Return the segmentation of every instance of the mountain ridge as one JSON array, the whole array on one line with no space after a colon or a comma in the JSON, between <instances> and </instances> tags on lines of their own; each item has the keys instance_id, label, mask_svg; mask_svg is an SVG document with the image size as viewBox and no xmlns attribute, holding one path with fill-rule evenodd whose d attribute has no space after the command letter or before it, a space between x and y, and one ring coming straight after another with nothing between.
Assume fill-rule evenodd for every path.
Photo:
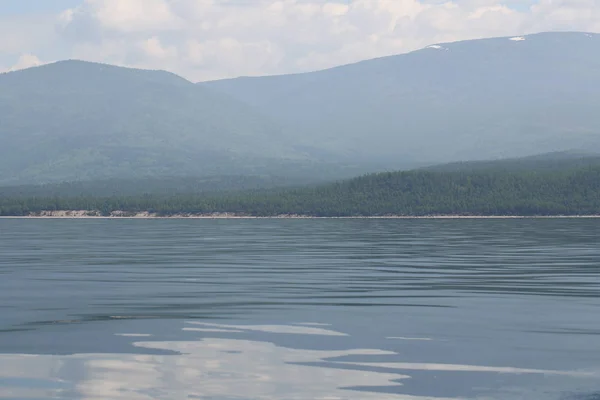
<instances>
[{"instance_id":1,"label":"mountain ridge","mask_svg":"<svg viewBox=\"0 0 600 400\"><path fill-rule=\"evenodd\" d=\"M320 71L300 74L234 79L195 84L175 74L159 70L141 70L75 60L68 60L0 75L0 141L0 184L14 184L122 178L128 179L167 176L260 175L299 174L338 177L457 161L517 157L568 149L600 150L600 93L594 89L600 86L600 34L577 33L543 33L521 37L494 38L438 44L405 54L382 57Z\"/></svg>"},{"instance_id":2,"label":"mountain ridge","mask_svg":"<svg viewBox=\"0 0 600 400\"><path fill-rule=\"evenodd\" d=\"M0 153L0 178L13 173L12 181L33 180L40 174L43 182L53 175L55 180L94 179L124 175L156 175L201 173L204 168L210 173L237 171L273 161L278 162L287 157L298 160L304 157L289 147L281 138L279 126L241 102L206 88L199 88L187 80L169 72L139 70L79 61L66 61L0 75L0 107L8 111L0 124L0 137L5 145Z\"/></svg>"},{"instance_id":3,"label":"mountain ridge","mask_svg":"<svg viewBox=\"0 0 600 400\"><path fill-rule=\"evenodd\" d=\"M350 156L370 154L371 158L383 155L390 160L399 155L433 163L496 157L522 156L543 152L558 151L573 147L600 149L599 137L584 137L588 132L599 133L600 121L593 111L600 101L592 89L599 80L600 57L595 56L600 49L600 35L587 33L560 33L529 34L518 41L506 37L454 42L434 48L430 46L413 52L369 60L310 73L234 79L199 83L200 86L213 88L254 106L284 125L303 132L315 132L318 126L326 134L321 138L314 137L305 141L311 146L320 138L329 149L344 148ZM577 136L577 145L571 146L564 138L572 133ZM590 126L579 126L581 121L591 120ZM346 141L337 140L344 135Z\"/></svg>"},{"instance_id":4,"label":"mountain ridge","mask_svg":"<svg viewBox=\"0 0 600 400\"><path fill-rule=\"evenodd\" d=\"M275 74L269 75L256 75L250 76L242 75L234 77L201 81L194 81L198 85L220 82L225 82L239 80L250 80L264 78L290 77L293 76L306 75L331 71L346 67L354 66L365 63L369 63L375 61L383 61L424 51L429 49L440 50L435 47L439 46L443 49L446 46L462 43L467 43L482 42L499 40L520 41L528 37L560 35L582 35L590 37L600 37L600 33L581 31L542 31L540 32L522 35L513 35L472 39L450 41L448 42L436 42L417 49L402 53L381 56L333 66L326 68L300 72Z\"/></svg>"}]
</instances>

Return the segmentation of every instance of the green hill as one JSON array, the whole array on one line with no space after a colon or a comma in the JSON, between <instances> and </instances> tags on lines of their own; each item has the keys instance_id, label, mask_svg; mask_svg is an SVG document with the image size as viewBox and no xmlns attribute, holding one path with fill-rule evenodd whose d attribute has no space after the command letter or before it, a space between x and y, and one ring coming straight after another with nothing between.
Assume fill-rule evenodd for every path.
<instances>
[{"instance_id":1,"label":"green hill","mask_svg":"<svg viewBox=\"0 0 600 400\"><path fill-rule=\"evenodd\" d=\"M455 171L435 171L419 170L373 174L339 182L311 187L288 189L252 190L214 194L192 194L96 197L85 196L63 197L50 196L42 197L22 196L0 197L0 215L25 215L46 210L97 210L107 215L114 211L141 212L147 211L161 215L227 213L252 216L300 215L323 217L364 216L493 215L537 216L542 215L600 215L600 158L595 162L583 166L574 164L562 169L487 169Z\"/></svg>"}]
</instances>

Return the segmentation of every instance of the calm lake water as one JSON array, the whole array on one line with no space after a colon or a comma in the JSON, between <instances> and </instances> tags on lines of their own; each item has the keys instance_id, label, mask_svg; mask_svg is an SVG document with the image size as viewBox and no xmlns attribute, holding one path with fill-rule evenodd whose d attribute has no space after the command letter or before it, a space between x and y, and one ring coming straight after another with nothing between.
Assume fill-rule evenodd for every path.
<instances>
[{"instance_id":1,"label":"calm lake water","mask_svg":"<svg viewBox=\"0 0 600 400\"><path fill-rule=\"evenodd\" d=\"M60 220L0 219L0 399L136 399L384 400L467 399L600 400L600 220L571 219L501 220Z\"/></svg>"}]
</instances>

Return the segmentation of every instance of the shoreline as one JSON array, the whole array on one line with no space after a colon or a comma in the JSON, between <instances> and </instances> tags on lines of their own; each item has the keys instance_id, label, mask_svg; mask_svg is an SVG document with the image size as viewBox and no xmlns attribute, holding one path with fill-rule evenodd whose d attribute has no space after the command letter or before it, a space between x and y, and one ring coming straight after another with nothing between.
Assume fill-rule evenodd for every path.
<instances>
[{"instance_id":1,"label":"shoreline","mask_svg":"<svg viewBox=\"0 0 600 400\"><path fill-rule=\"evenodd\" d=\"M174 214L165 216L147 212L135 213L116 211L108 215L102 215L98 212L74 210L69 211L64 210L62 211L47 211L39 213L34 213L24 216L0 216L0 219L600 219L600 215L552 215L542 216L494 215L433 215L419 216L399 215L377 216L338 216L320 217L316 216L288 214L268 216L253 216L240 214L226 213L196 214Z\"/></svg>"}]
</instances>

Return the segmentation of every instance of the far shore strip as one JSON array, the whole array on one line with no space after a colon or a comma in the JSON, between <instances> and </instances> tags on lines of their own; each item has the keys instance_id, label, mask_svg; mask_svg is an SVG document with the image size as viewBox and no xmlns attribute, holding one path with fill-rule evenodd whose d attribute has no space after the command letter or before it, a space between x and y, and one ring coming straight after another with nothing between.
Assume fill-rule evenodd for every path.
<instances>
[{"instance_id":1,"label":"far shore strip","mask_svg":"<svg viewBox=\"0 0 600 400\"><path fill-rule=\"evenodd\" d=\"M527 216L505 215L430 215L421 216L401 215L369 216L338 216L322 217L306 215L287 214L268 216L257 216L229 213L185 214L160 215L155 213L144 212L134 213L122 211L115 211L108 215L101 215L101 213L96 211L74 210L63 210L59 211L43 211L39 213L33 213L26 216L4 216L0 217L6 219L26 218L49 219L536 219L561 218L565 219L582 218L600 218L600 215L553 215Z\"/></svg>"}]
</instances>

